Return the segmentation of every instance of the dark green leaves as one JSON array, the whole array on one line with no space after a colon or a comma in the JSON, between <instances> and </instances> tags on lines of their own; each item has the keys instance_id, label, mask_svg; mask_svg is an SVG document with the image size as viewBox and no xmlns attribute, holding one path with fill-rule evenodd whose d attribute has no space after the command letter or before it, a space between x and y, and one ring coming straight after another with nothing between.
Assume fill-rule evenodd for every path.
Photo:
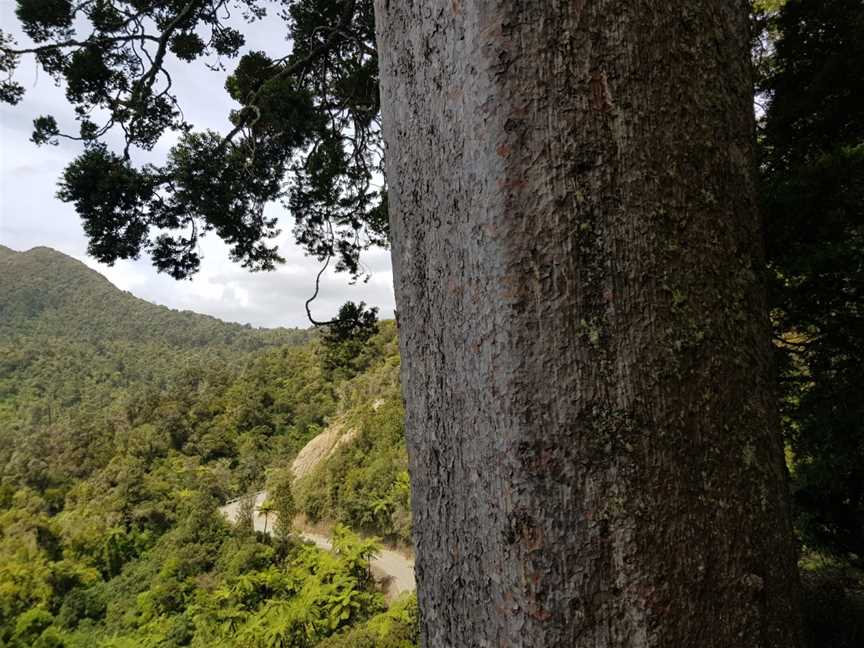
<instances>
[{"instance_id":1,"label":"dark green leaves","mask_svg":"<svg viewBox=\"0 0 864 648\"><path fill-rule=\"evenodd\" d=\"M79 104L97 104L109 90L114 75L106 63L102 51L96 47L86 47L77 50L70 56L64 72L67 84L66 93L70 103Z\"/></svg>"},{"instance_id":2,"label":"dark green leaves","mask_svg":"<svg viewBox=\"0 0 864 648\"><path fill-rule=\"evenodd\" d=\"M223 27L212 32L211 45L216 53L222 56L236 56L238 52L245 42L245 37L237 30L230 27Z\"/></svg>"},{"instance_id":3,"label":"dark green leaves","mask_svg":"<svg viewBox=\"0 0 864 648\"><path fill-rule=\"evenodd\" d=\"M127 21L121 9L109 0L97 0L91 4L88 15L91 22L97 32L112 33L117 32L122 30Z\"/></svg>"},{"instance_id":4,"label":"dark green leaves","mask_svg":"<svg viewBox=\"0 0 864 648\"><path fill-rule=\"evenodd\" d=\"M236 101L245 105L265 82L273 76L276 71L273 60L262 51L254 51L242 56L233 74L229 76L226 82L226 89L231 97Z\"/></svg>"},{"instance_id":5,"label":"dark green leaves","mask_svg":"<svg viewBox=\"0 0 864 648\"><path fill-rule=\"evenodd\" d=\"M170 42L170 50L180 59L186 61L192 61L203 54L206 48L204 41L195 33L186 32L175 35Z\"/></svg>"},{"instance_id":6,"label":"dark green leaves","mask_svg":"<svg viewBox=\"0 0 864 648\"><path fill-rule=\"evenodd\" d=\"M69 0L17 0L16 15L21 22L22 27L26 34L37 43L46 41L52 38L66 36L73 20L73 3Z\"/></svg>"},{"instance_id":7,"label":"dark green leaves","mask_svg":"<svg viewBox=\"0 0 864 648\"><path fill-rule=\"evenodd\" d=\"M778 38L760 86L770 100L761 131L763 195L769 265L772 272L771 297L772 315L780 352L785 429L792 456L798 529L807 545L845 559L864 560L864 406L860 395L864 377L864 72L864 7L859 0L831 0L820 2L789 0L770 23Z\"/></svg>"},{"instance_id":8,"label":"dark green leaves","mask_svg":"<svg viewBox=\"0 0 864 648\"><path fill-rule=\"evenodd\" d=\"M13 105L17 104L22 99L24 92L24 88L18 83L3 80L5 81L0 81L0 102L7 103Z\"/></svg>"},{"instance_id":9,"label":"dark green leaves","mask_svg":"<svg viewBox=\"0 0 864 648\"><path fill-rule=\"evenodd\" d=\"M157 268L176 278L183 278L197 271L201 263L196 241L207 232L213 231L230 245L232 258L250 269L268 269L281 260L275 248L266 243L278 234L275 221L254 208L279 194L281 173L278 158L265 149L253 151L223 145L217 133L186 134L172 150L167 164L162 169L150 166L139 170L101 144L92 146L65 170L58 195L65 201L74 203L90 240L88 252L107 264L119 259L137 258L143 251L149 252ZM56 131L56 124L49 118L43 118L43 138Z\"/></svg>"},{"instance_id":10,"label":"dark green leaves","mask_svg":"<svg viewBox=\"0 0 864 648\"><path fill-rule=\"evenodd\" d=\"M80 127L72 134L63 132L53 116L36 119L33 142L55 143L62 137L84 141L89 149L65 172L59 197L75 204L98 259L108 262L149 252L156 268L180 279L199 269L198 238L211 231L230 244L232 258L252 270L272 269L281 259L271 241L278 231L275 220L264 216L265 205L279 201L291 212L296 240L308 253L323 261L336 258L335 268L357 277L364 273L358 255L370 246L387 244L386 205L379 113L377 60L371 0L294 0L270 18L284 27L288 51L245 53L225 86L238 106L229 117L233 126L229 133L199 132L184 121L172 81L172 65L203 59L210 68L221 69L224 58L238 55L246 39L233 23L228 25L229 5L222 0L143 2L136 0L96 0L79 4L58 0L20 0L18 14L24 29L40 46L17 51L7 36L0 43L0 71L11 75L0 86L0 100L16 104L24 90L11 76L22 54L34 54L42 69L62 84ZM164 163L143 167L135 164L137 150L150 150L171 130L181 135ZM266 5L258 0L239 0L230 4L249 20L264 18ZM126 144L115 153L97 144L113 130L121 133Z\"/></svg>"},{"instance_id":11,"label":"dark green leaves","mask_svg":"<svg viewBox=\"0 0 864 648\"><path fill-rule=\"evenodd\" d=\"M36 145L49 144L56 145L58 136L60 131L55 118L51 115L38 117L34 121L34 130L31 139Z\"/></svg>"},{"instance_id":12,"label":"dark green leaves","mask_svg":"<svg viewBox=\"0 0 864 648\"><path fill-rule=\"evenodd\" d=\"M148 221L145 211L145 205L154 183L151 177L132 168L128 162L99 145L88 150L65 170L58 194L62 200L74 203L84 222L84 229L89 239L88 252L100 261L111 263L117 259L133 259L138 257L145 242L148 229Z\"/></svg>"},{"instance_id":13,"label":"dark green leaves","mask_svg":"<svg viewBox=\"0 0 864 648\"><path fill-rule=\"evenodd\" d=\"M323 337L323 342L325 346L333 347L350 341L362 345L373 335L377 332L377 308L367 309L364 301L357 304L353 302L347 302L341 307L337 318L328 327Z\"/></svg>"},{"instance_id":14,"label":"dark green leaves","mask_svg":"<svg viewBox=\"0 0 864 648\"><path fill-rule=\"evenodd\" d=\"M19 57L5 49L13 46L14 42L11 36L0 31L0 75L9 75L6 79L0 80L0 102L7 103L13 105L17 104L23 96L24 92L23 86L13 80L12 75L17 65Z\"/></svg>"}]
</instances>

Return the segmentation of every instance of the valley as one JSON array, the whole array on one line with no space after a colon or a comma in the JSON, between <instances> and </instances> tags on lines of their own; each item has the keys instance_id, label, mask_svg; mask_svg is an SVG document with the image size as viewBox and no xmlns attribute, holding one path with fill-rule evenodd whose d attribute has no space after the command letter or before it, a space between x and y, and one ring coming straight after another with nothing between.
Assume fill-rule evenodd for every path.
<instances>
[{"instance_id":1,"label":"valley","mask_svg":"<svg viewBox=\"0 0 864 648\"><path fill-rule=\"evenodd\" d=\"M369 645L405 648L416 645L417 617L411 560L381 547L372 537L400 547L410 542L411 517L395 323L381 321L371 336L328 345L314 331L257 329L149 304L119 290L81 263L47 247L20 252L0 247L0 633L0 645L11 647L263 646L326 647ZM287 475L292 509L311 525L333 530L328 538L294 532L273 534L275 519L267 530L229 523L219 511L225 502L262 493ZM320 438L331 440L297 464L299 480L290 473L301 450Z\"/></svg>"}]
</instances>

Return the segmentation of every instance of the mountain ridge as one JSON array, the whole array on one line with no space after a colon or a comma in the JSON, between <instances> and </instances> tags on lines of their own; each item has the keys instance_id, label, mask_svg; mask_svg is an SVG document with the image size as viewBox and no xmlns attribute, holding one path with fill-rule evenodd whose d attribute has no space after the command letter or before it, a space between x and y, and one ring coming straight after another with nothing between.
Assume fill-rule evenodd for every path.
<instances>
[{"instance_id":1,"label":"mountain ridge","mask_svg":"<svg viewBox=\"0 0 864 648\"><path fill-rule=\"evenodd\" d=\"M107 341L154 342L180 348L198 349L214 345L249 351L273 345L302 342L309 338L309 330L281 328L273 329L255 328L247 324L229 323L212 316L151 303L117 287L101 274L77 259L46 246L37 246L22 252L0 245L0 333L12 336L20 333L65 337L102 343Z\"/></svg>"}]
</instances>

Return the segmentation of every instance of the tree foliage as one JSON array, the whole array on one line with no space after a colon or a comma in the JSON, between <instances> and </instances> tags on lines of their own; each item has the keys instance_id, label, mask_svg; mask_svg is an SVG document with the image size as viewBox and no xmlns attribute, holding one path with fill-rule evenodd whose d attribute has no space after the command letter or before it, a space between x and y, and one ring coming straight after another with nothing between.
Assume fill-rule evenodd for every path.
<instances>
[{"instance_id":1,"label":"tree foliage","mask_svg":"<svg viewBox=\"0 0 864 648\"><path fill-rule=\"evenodd\" d=\"M0 262L9 272L0 276L0 427L0 645L18 648L34 646L308 646L364 623L384 610L383 597L368 572L368 560L376 545L339 528L334 536L335 555L304 546L292 532L293 478L285 463L337 416L347 416L363 404L355 386L384 366L398 366L394 326L388 321L358 349L355 365L340 376L324 374L321 337L292 331L261 331L155 307L121 292L78 263L51 250L19 253L0 248ZM220 502L264 487L266 474L278 540L251 530L251 508L245 524L229 527L215 509ZM373 383L363 398L380 398L392 393ZM401 440L393 436L391 452L405 452Z\"/></svg>"},{"instance_id":2,"label":"tree foliage","mask_svg":"<svg viewBox=\"0 0 864 648\"><path fill-rule=\"evenodd\" d=\"M281 542L287 542L293 531L293 521L297 512L293 494L293 488L294 476L290 469L286 467L275 468L268 476L267 485L267 492L272 504L272 509L276 517L273 528L275 537Z\"/></svg>"},{"instance_id":3,"label":"tree foliage","mask_svg":"<svg viewBox=\"0 0 864 648\"><path fill-rule=\"evenodd\" d=\"M860 397L864 378L864 108L864 6L857 0L804 1L790 0L769 17L773 48L759 86L768 107L760 126L763 196L767 225L767 243L772 282L772 315L781 358L785 429L792 455L798 527L807 545L860 563L864 558L864 403Z\"/></svg>"},{"instance_id":4,"label":"tree foliage","mask_svg":"<svg viewBox=\"0 0 864 648\"><path fill-rule=\"evenodd\" d=\"M106 264L148 253L157 269L180 279L200 269L199 238L211 232L229 244L232 259L253 270L268 270L282 260L273 240L279 232L276 219L265 215L265 205L279 201L293 216L295 239L308 253L322 260L336 259L336 268L357 277L363 273L358 254L372 245L386 245L387 221L379 111L378 74L371 0L299 0L291 3L260 0L173 0L167 3L120 0L74 3L63 0L18 0L16 14L33 46L17 47L10 34L0 33L0 100L17 104L25 90L13 75L22 56L32 55L41 69L64 86L78 124L76 132L65 132L53 114L34 119L33 142L50 145L63 137L81 141L85 150L63 173L58 196L75 205L89 240L89 253ZM237 107L231 112L229 132L198 131L186 121L172 84L172 72L180 65L199 61L219 71L236 59L225 88ZM286 30L286 52L265 52L246 49L242 21L260 21L268 15ZM176 142L162 164L142 163L137 159L170 132ZM123 145L114 151L105 142L110 132L122 133Z\"/></svg>"}]
</instances>

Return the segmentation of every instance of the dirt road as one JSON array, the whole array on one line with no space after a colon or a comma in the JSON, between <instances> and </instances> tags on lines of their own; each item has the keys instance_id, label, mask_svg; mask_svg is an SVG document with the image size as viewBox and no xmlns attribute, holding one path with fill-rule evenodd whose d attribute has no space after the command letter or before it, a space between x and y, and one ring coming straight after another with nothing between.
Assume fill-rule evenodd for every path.
<instances>
[{"instance_id":1,"label":"dirt road","mask_svg":"<svg viewBox=\"0 0 864 648\"><path fill-rule=\"evenodd\" d=\"M390 580L387 589L390 596L395 596L402 592L415 590L414 565L412 560L394 551L382 549L371 561L373 572L380 578ZM255 502L256 512L254 519L254 526L257 531L271 533L276 516L271 514L265 521L265 516L258 514L257 510L266 498L266 492L262 491L256 494ZM236 522L240 508L240 500L234 500L219 508L220 512L231 522ZM313 543L320 548L329 551L333 549L329 538L321 535L306 533L301 533L302 538Z\"/></svg>"}]
</instances>

